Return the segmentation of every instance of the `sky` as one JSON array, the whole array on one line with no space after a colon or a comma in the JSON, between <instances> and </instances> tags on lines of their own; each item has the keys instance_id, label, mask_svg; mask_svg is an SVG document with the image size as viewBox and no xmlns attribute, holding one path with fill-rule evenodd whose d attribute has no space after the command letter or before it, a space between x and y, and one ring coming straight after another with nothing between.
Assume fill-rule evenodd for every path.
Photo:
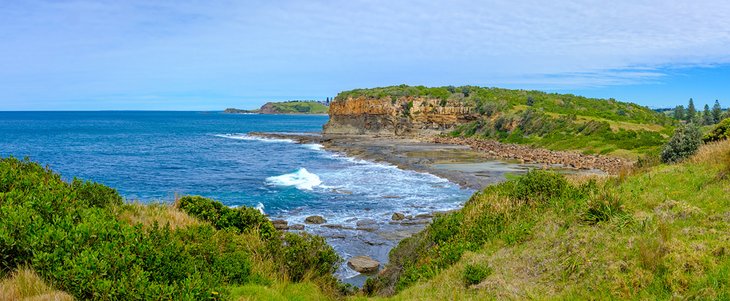
<instances>
[{"instance_id":1,"label":"sky","mask_svg":"<svg viewBox=\"0 0 730 301\"><path fill-rule=\"evenodd\" d=\"M0 110L221 110L228 107L255 108L267 101L329 98L344 90L402 84L430 86L469 85L540 90L630 101L651 107L672 107L693 98L699 106L717 100L730 107L730 1L722 0L636 0L476 1L464 0L434 1L391 0L307 1L151 1L22 1L0 0Z\"/></svg>"}]
</instances>

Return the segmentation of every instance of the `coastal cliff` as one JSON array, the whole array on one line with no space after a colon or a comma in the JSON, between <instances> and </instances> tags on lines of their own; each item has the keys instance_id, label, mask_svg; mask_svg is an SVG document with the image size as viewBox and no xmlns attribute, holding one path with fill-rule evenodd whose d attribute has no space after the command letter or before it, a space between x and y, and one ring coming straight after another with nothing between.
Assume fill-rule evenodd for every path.
<instances>
[{"instance_id":1,"label":"coastal cliff","mask_svg":"<svg viewBox=\"0 0 730 301\"><path fill-rule=\"evenodd\" d=\"M389 96L381 98L362 96L335 99L330 105L329 113L330 119L324 127L324 134L361 134L391 136L419 136L437 134L454 129L458 126L474 120L478 117L474 108L455 101L451 101L428 97L403 96L398 98Z\"/></svg>"}]
</instances>

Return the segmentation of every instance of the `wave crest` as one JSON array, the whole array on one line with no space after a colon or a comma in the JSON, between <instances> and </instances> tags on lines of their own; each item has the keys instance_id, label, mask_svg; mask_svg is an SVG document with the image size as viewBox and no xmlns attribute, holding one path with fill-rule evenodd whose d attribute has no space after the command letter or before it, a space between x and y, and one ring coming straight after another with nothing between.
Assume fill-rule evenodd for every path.
<instances>
[{"instance_id":1,"label":"wave crest","mask_svg":"<svg viewBox=\"0 0 730 301\"><path fill-rule=\"evenodd\" d=\"M301 190L313 190L314 187L320 186L322 182L319 176L306 170L306 168L300 168L295 172L282 175L278 176L274 176L266 178L267 183L278 186L293 186Z\"/></svg>"}]
</instances>

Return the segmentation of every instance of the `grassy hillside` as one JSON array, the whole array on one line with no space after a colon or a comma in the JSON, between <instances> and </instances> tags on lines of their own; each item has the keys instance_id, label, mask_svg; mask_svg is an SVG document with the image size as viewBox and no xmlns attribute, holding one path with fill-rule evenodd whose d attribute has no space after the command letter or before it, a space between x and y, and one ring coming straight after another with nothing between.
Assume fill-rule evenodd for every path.
<instances>
[{"instance_id":1,"label":"grassy hillside","mask_svg":"<svg viewBox=\"0 0 730 301\"><path fill-rule=\"evenodd\" d=\"M730 141L726 141L705 145L697 155L681 164L661 165L615 178L569 178L543 171L532 172L521 178L488 188L474 195L461 211L437 218L425 231L400 243L390 254L390 262L385 272L368 283L367 289L372 295L395 293L394 300L485 299L619 299L664 300L671 299L730 300Z\"/></svg>"},{"instance_id":2,"label":"grassy hillside","mask_svg":"<svg viewBox=\"0 0 730 301\"><path fill-rule=\"evenodd\" d=\"M328 110L328 107L319 102L311 101L288 101L286 102L271 102L264 105L259 111L263 113L291 114L327 114Z\"/></svg>"},{"instance_id":3,"label":"grassy hillside","mask_svg":"<svg viewBox=\"0 0 730 301\"><path fill-rule=\"evenodd\" d=\"M610 154L632 158L649 153L656 153L671 133L674 121L665 115L636 104L617 101L613 99L596 99L567 94L546 93L538 91L516 90L470 86L456 87L451 86L430 88L421 86L400 86L364 89L341 92L334 100L341 100L350 97L390 98L395 99L411 96L419 96L441 99L442 106L448 106L456 104L470 106L480 117L476 120L459 128L450 134L454 136L462 136L498 140L504 142L526 144L557 150L572 149L592 154Z\"/></svg>"},{"instance_id":4,"label":"grassy hillside","mask_svg":"<svg viewBox=\"0 0 730 301\"><path fill-rule=\"evenodd\" d=\"M169 300L232 300L265 293L272 296L292 294L305 289L322 298L337 296L341 287L332 275L341 260L322 237L279 232L258 210L243 207L232 209L214 201L200 197L183 197L174 205L157 205L125 204L115 190L99 184L74 180L69 183L62 181L60 176L34 163L10 158L0 159L0 278L7 278L0 283L0 294L4 299L31 298L48 294L68 299L69 294L77 299L126 300L152 299Z\"/></svg>"}]
</instances>

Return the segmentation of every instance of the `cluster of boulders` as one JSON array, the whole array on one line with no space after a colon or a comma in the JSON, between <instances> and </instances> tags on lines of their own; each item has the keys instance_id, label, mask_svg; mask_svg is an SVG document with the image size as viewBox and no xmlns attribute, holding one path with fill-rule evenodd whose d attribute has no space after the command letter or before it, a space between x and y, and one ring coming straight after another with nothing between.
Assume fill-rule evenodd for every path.
<instances>
[{"instance_id":1,"label":"cluster of boulders","mask_svg":"<svg viewBox=\"0 0 730 301\"><path fill-rule=\"evenodd\" d=\"M475 150L487 153L491 157L502 159L512 159L519 160L523 163L557 164L572 168L581 169L598 169L611 174L617 174L623 170L631 167L632 162L620 158L604 156L590 155L567 151L554 151L521 145L501 143L493 140L484 140L471 138L455 137L433 137L432 142L436 143L466 145Z\"/></svg>"}]
</instances>

